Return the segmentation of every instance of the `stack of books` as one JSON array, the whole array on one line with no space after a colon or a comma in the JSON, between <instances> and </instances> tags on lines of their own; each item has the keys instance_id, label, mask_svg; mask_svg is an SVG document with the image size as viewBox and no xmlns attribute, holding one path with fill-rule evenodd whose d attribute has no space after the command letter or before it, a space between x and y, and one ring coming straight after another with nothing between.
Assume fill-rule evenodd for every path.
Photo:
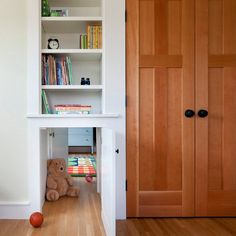
<instances>
[{"instance_id":1,"label":"stack of books","mask_svg":"<svg viewBox=\"0 0 236 236\"><path fill-rule=\"evenodd\" d=\"M54 106L56 113L57 114L61 115L68 114L90 114L91 112L91 106L89 105L81 105L76 104L72 105L56 105Z\"/></svg>"},{"instance_id":2,"label":"stack of books","mask_svg":"<svg viewBox=\"0 0 236 236\"><path fill-rule=\"evenodd\" d=\"M45 85L71 85L72 83L72 67L71 58L67 56L61 57L55 57L51 55L43 55L42 58L42 84Z\"/></svg>"}]
</instances>

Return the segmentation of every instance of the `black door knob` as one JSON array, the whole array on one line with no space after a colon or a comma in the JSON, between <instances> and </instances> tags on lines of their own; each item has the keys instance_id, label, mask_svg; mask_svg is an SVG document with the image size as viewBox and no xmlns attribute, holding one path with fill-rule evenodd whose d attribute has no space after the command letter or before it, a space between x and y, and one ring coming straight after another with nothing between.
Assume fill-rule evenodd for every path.
<instances>
[{"instance_id":1,"label":"black door knob","mask_svg":"<svg viewBox=\"0 0 236 236\"><path fill-rule=\"evenodd\" d=\"M204 118L208 116L208 111L203 109L202 109L198 111L198 116L202 118Z\"/></svg>"},{"instance_id":2,"label":"black door knob","mask_svg":"<svg viewBox=\"0 0 236 236\"><path fill-rule=\"evenodd\" d=\"M188 108L185 112L185 116L188 118L192 118L195 114L195 112L193 110L189 109Z\"/></svg>"}]
</instances>

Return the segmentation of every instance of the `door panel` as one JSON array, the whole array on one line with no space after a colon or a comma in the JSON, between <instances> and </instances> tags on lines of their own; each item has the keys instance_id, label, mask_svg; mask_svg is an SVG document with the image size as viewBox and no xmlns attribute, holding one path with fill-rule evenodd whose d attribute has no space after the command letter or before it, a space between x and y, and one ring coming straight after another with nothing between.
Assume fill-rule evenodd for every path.
<instances>
[{"instance_id":1,"label":"door panel","mask_svg":"<svg viewBox=\"0 0 236 236\"><path fill-rule=\"evenodd\" d=\"M127 197L128 207L127 216L191 216L194 212L194 118L191 119L184 117L185 109L194 109L194 18L194 1L190 0L175 1L159 0L129 0L127 4L128 13L127 32L127 93L128 97L127 118L127 168L128 186Z\"/></svg>"},{"instance_id":2,"label":"door panel","mask_svg":"<svg viewBox=\"0 0 236 236\"><path fill-rule=\"evenodd\" d=\"M236 216L236 154L236 57L236 0L127 0L128 19L127 24L127 94L128 98L127 117L127 176L128 180L127 203L127 216ZM206 109L209 113L208 117L202 118L197 115L190 119L183 116L186 109L192 109L197 112L201 109Z\"/></svg>"},{"instance_id":3,"label":"door panel","mask_svg":"<svg viewBox=\"0 0 236 236\"><path fill-rule=\"evenodd\" d=\"M196 3L196 100L196 110L204 108L209 110L209 117L203 118L196 117L196 216L236 216L236 174L235 170L236 162L236 127L235 123L236 119L236 41L236 1L232 0L198 0Z\"/></svg>"}]
</instances>

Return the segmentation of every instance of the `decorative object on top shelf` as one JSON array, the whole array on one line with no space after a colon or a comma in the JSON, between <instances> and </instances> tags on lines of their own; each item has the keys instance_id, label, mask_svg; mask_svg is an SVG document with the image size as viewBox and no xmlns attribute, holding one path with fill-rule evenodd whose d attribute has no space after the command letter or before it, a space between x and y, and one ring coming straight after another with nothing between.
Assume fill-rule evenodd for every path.
<instances>
[{"instance_id":1,"label":"decorative object on top shelf","mask_svg":"<svg viewBox=\"0 0 236 236\"><path fill-rule=\"evenodd\" d=\"M48 41L48 49L59 49L59 40L55 38L49 38Z\"/></svg>"},{"instance_id":2,"label":"decorative object on top shelf","mask_svg":"<svg viewBox=\"0 0 236 236\"><path fill-rule=\"evenodd\" d=\"M70 14L68 13L69 11L68 9L56 8L51 8L50 13L51 16L54 17L66 17Z\"/></svg>"},{"instance_id":3,"label":"decorative object on top shelf","mask_svg":"<svg viewBox=\"0 0 236 236\"><path fill-rule=\"evenodd\" d=\"M91 105L82 105L75 104L71 105L56 105L54 106L56 114L60 115L75 114L90 114L91 112L91 107L92 109Z\"/></svg>"},{"instance_id":4,"label":"decorative object on top shelf","mask_svg":"<svg viewBox=\"0 0 236 236\"><path fill-rule=\"evenodd\" d=\"M48 0L42 0L42 15L43 17L47 17L50 16L50 9L49 5Z\"/></svg>"}]
</instances>

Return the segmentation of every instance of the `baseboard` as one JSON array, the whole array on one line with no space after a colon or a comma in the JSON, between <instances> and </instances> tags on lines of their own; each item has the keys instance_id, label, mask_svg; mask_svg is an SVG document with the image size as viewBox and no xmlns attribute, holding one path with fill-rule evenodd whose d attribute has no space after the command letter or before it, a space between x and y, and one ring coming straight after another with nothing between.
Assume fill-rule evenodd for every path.
<instances>
[{"instance_id":1,"label":"baseboard","mask_svg":"<svg viewBox=\"0 0 236 236\"><path fill-rule=\"evenodd\" d=\"M28 219L31 213L31 207L30 202L26 201L22 202L6 202L0 201L0 219Z\"/></svg>"}]
</instances>

